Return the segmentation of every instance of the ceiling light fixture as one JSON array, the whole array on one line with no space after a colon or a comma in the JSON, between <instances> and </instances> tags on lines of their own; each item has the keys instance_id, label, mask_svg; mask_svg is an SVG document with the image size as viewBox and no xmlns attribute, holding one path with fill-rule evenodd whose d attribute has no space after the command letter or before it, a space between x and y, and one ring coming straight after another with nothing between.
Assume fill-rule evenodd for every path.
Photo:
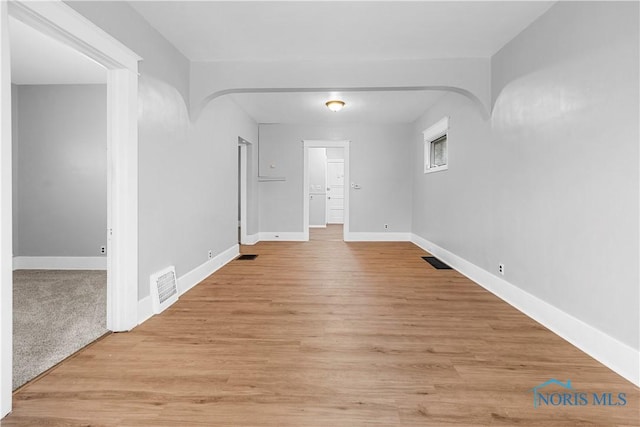
<instances>
[{"instance_id":1,"label":"ceiling light fixture","mask_svg":"<svg viewBox=\"0 0 640 427\"><path fill-rule=\"evenodd\" d=\"M331 111L336 112L340 111L345 105L345 102L344 102L340 100L330 100L325 103L325 104Z\"/></svg>"}]
</instances>

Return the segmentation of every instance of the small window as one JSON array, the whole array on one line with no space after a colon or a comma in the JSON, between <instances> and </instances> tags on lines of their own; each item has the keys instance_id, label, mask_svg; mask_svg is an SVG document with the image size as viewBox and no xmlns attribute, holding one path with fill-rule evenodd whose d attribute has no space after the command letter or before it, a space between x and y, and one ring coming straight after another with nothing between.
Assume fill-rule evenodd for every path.
<instances>
[{"instance_id":1,"label":"small window","mask_svg":"<svg viewBox=\"0 0 640 427\"><path fill-rule=\"evenodd\" d=\"M423 132L424 138L424 173L434 172L448 169L448 149L447 145L448 139L448 117L445 117Z\"/></svg>"},{"instance_id":2,"label":"small window","mask_svg":"<svg viewBox=\"0 0 640 427\"><path fill-rule=\"evenodd\" d=\"M446 148L447 138L446 134L430 142L430 147L431 151L430 156L430 168L438 167L447 165L447 152Z\"/></svg>"}]
</instances>

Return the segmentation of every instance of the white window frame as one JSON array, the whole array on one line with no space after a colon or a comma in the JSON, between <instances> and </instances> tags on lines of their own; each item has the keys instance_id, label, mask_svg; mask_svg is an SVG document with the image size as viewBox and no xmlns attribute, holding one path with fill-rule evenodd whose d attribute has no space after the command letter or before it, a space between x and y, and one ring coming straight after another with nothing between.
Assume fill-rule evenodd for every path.
<instances>
[{"instance_id":1,"label":"white window frame","mask_svg":"<svg viewBox=\"0 0 640 427\"><path fill-rule=\"evenodd\" d=\"M449 137L448 139L449 123L449 117L446 116L427 129L423 131L424 167L424 174L446 170L447 170L449 162L448 153ZM447 136L447 144L445 148L447 155L447 163L444 165L431 167L431 144L443 136Z\"/></svg>"}]
</instances>

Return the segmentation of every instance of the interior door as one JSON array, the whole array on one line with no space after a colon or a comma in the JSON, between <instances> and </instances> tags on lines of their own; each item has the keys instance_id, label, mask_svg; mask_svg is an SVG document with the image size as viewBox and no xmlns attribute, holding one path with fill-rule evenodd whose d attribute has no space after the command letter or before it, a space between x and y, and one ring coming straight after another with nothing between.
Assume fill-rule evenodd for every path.
<instances>
[{"instance_id":1,"label":"interior door","mask_svg":"<svg viewBox=\"0 0 640 427\"><path fill-rule=\"evenodd\" d=\"M327 161L327 222L330 224L344 224L344 193L345 189L344 182L344 160L339 160L331 159Z\"/></svg>"}]
</instances>

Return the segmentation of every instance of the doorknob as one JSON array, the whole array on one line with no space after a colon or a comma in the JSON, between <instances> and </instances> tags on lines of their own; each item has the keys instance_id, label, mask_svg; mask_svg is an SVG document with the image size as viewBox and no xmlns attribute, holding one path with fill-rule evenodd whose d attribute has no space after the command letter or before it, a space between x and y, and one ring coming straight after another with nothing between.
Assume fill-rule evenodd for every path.
<instances>
[{"instance_id":1,"label":"doorknob","mask_svg":"<svg viewBox=\"0 0 640 427\"><path fill-rule=\"evenodd\" d=\"M330 195L329 197L328 195L328 199L331 199Z\"/></svg>"}]
</instances>

